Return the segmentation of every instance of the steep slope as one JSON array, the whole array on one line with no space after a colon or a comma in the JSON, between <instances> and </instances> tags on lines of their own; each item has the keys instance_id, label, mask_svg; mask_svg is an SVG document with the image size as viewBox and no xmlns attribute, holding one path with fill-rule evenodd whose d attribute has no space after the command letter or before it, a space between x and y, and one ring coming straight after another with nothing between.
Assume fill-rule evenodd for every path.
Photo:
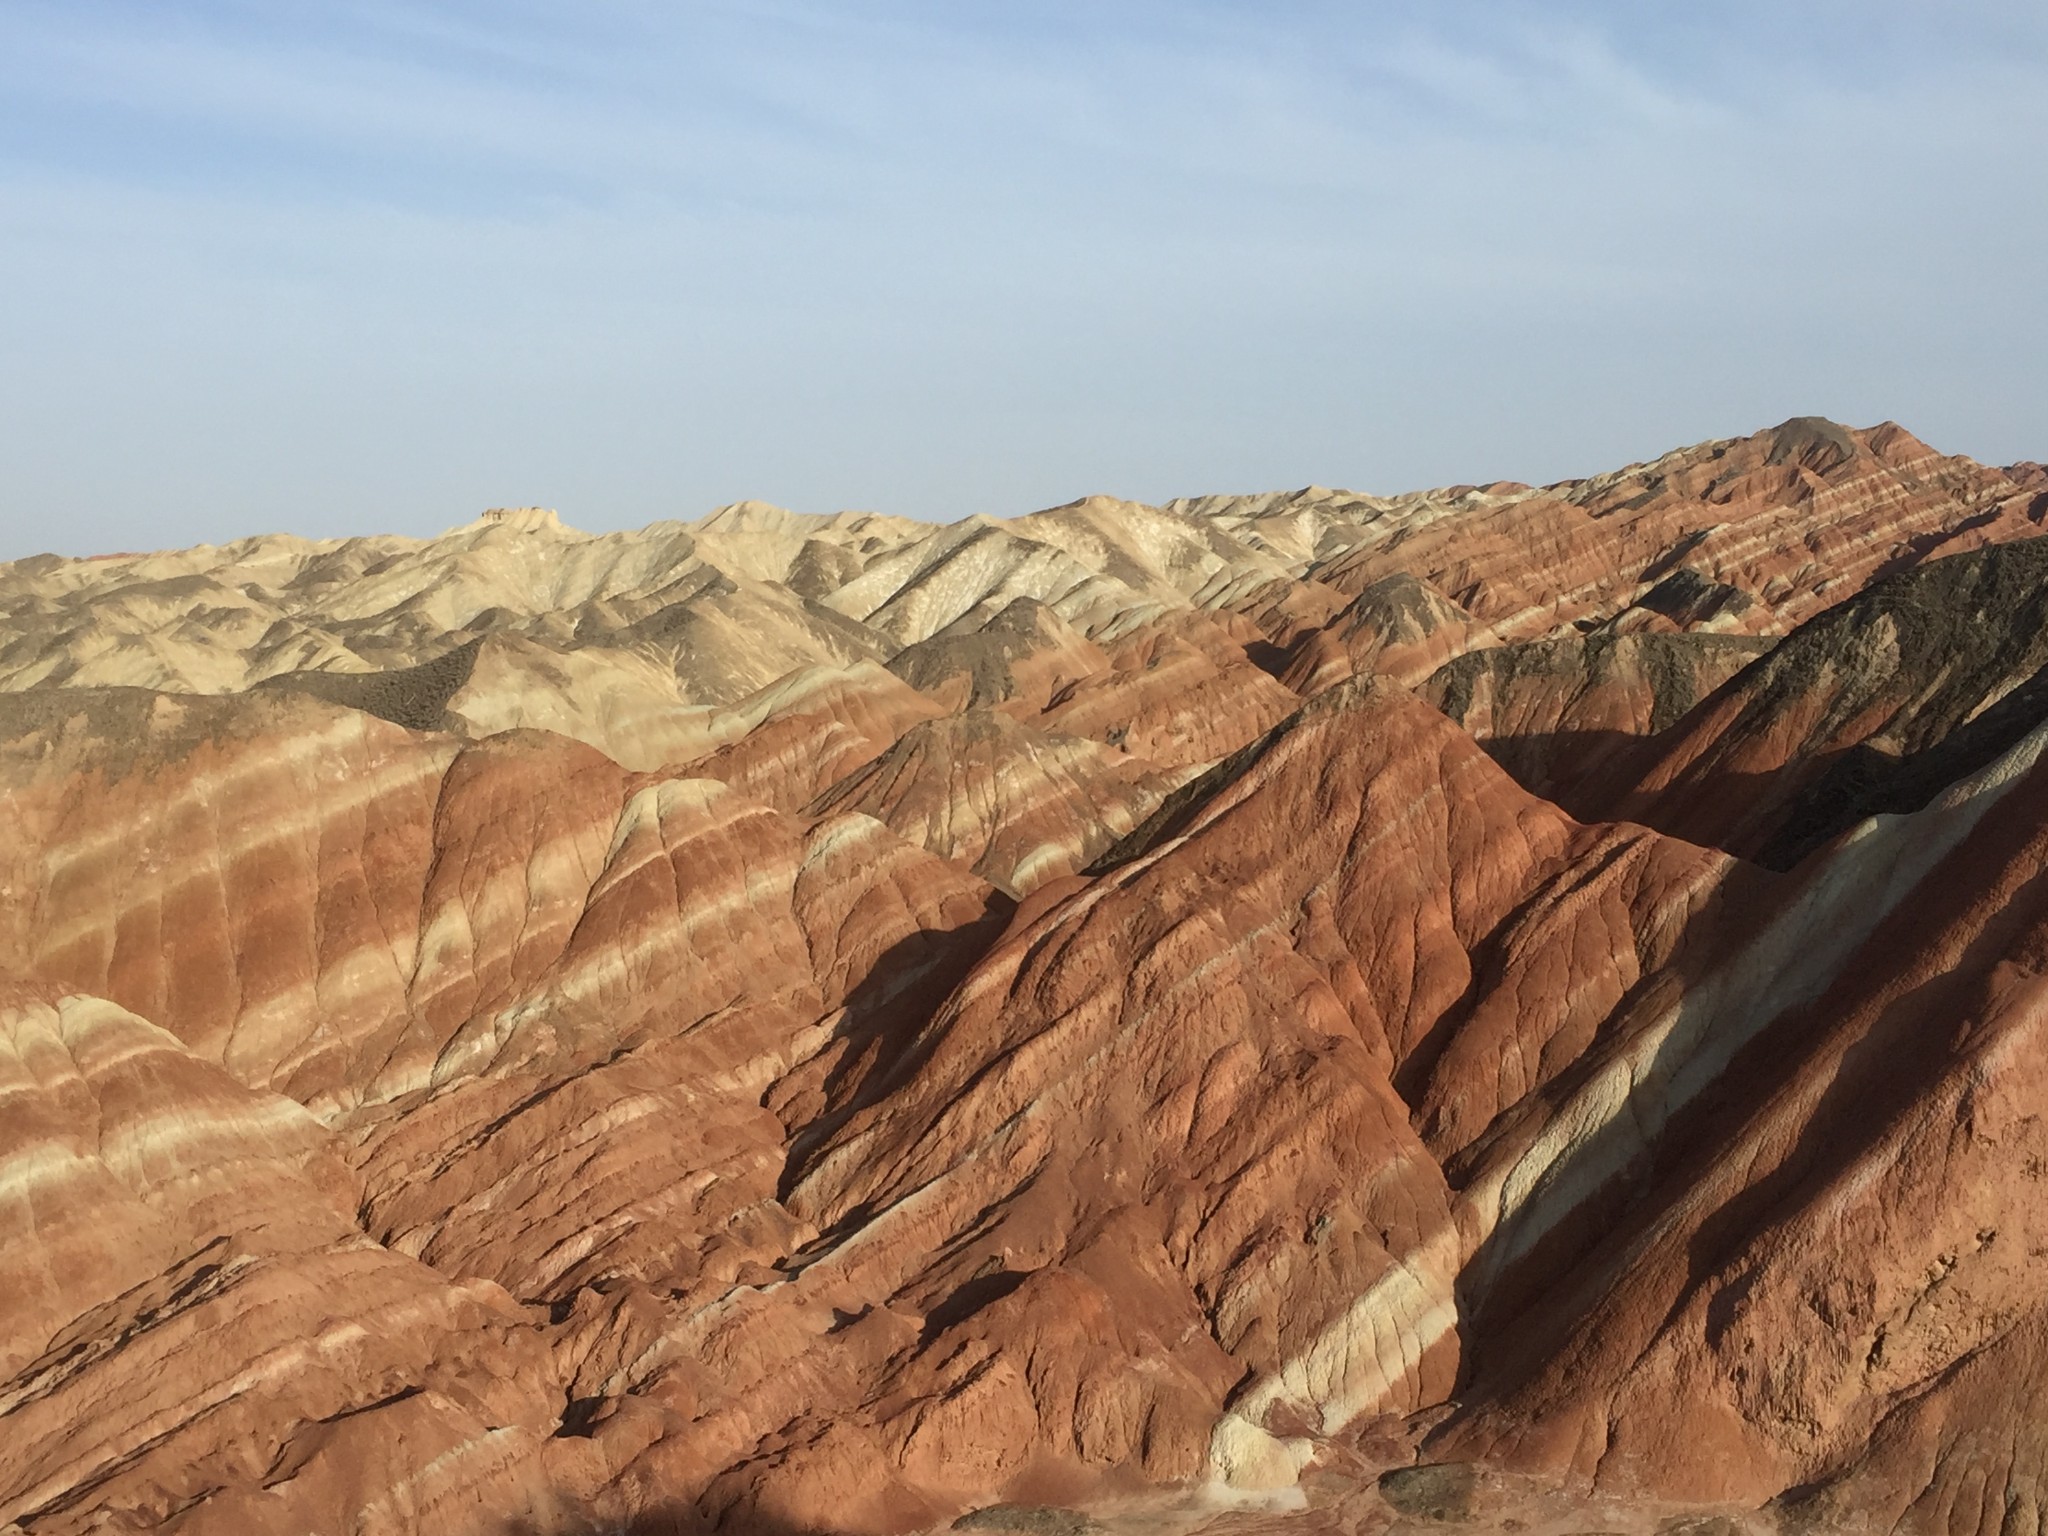
<instances>
[{"instance_id":1,"label":"steep slope","mask_svg":"<svg viewBox=\"0 0 2048 1536\"><path fill-rule=\"evenodd\" d=\"M1944 458L1892 423L1861 432L1815 418L1800 418L1749 438L1709 443L1601 477L1544 488L1498 486L1441 493L1391 508L1376 520L1394 523L1317 560L1308 573L1354 594L1397 570L1428 581L1509 639L1529 638L1575 619L1610 617L1630 607L1680 567L1746 601L1723 601L1701 617L1743 633L1781 632L1879 577L1933 557L2036 533L2032 498L2013 476L1963 459Z\"/></svg>"},{"instance_id":2,"label":"steep slope","mask_svg":"<svg viewBox=\"0 0 2048 1536\"><path fill-rule=\"evenodd\" d=\"M1478 980L1522 999L1560 948L1597 947L1606 975L1501 1017L1530 1055L1558 1060L1644 968L1669 953L1727 860L1641 833L1582 829L1522 792L1435 712L1380 684L1328 694L1254 749L1195 804L1139 835L1098 881L1034 901L922 1034L902 1082L808 1159L790 1201L823 1228L847 1232L805 1275L858 1275L948 1321L905 1379L905 1390L959 1407L923 1419L924 1475L955 1466L993 1493L1029 1471L1032 1440L1102 1468L1138 1454L1155 1477L1215 1474L1253 1485L1291 1479L1319 1433L1367 1413L1439 1402L1457 1374L1454 1284L1461 1251L1443 1180L1394 1085L1421 1073L1475 1006ZM777 1505L816 1473L788 1463L758 1498ZM1076 1321L1119 1319L1081 1346ZM918 1254L942 1261L923 1280L904 1267Z\"/></svg>"},{"instance_id":3,"label":"steep slope","mask_svg":"<svg viewBox=\"0 0 2048 1536\"><path fill-rule=\"evenodd\" d=\"M852 811L874 816L911 841L967 868L1012 894L1022 894L1079 868L1142 820L1177 783L1173 778L1091 740L1043 733L996 710L974 710L913 726L884 754L821 794L811 808L819 814Z\"/></svg>"},{"instance_id":4,"label":"steep slope","mask_svg":"<svg viewBox=\"0 0 2048 1536\"><path fill-rule=\"evenodd\" d=\"M709 1507L816 1520L845 1496L868 1525L915 1523L1040 1474L1287 1477L1304 1453L1286 1425L1435 1400L1456 1366L1440 1317L1458 1260L1446 1189L1395 1088L1475 999L1469 976L1497 974L1513 994L1554 944L1518 939L1545 890L1612 889L1549 919L1636 957L1554 1013L1512 1011L1518 1032L1582 1030L1684 927L1674 919L1719 866L1697 851L1581 830L1519 791L1433 710L1380 686L1330 694L1180 808L1185 827L1099 882L1051 888L936 1014L931 1011L993 937L1002 898L857 815L793 821L709 781L633 777L581 745L521 732L471 746L284 693L218 700L56 691L19 697L11 729L7 889L44 892L4 932L8 971L159 1018L165 1041L221 1080L311 1105L304 1132L350 1225L336 1240L500 1296L497 1343L449 1341L466 1366L342 1369L320 1416L356 1425L339 1441L295 1407L260 1398L274 1455L213 1477L204 1520L323 1521L353 1485L337 1472L264 1494L262 1466L342 1466L407 1479L479 1435L478 1423L412 1390L507 1358L523 1423L555 1450L484 1462L460 1495L489 1510L629 1508L683 1491ZM51 1442L7 1492L9 1510L158 1508L172 1462L69 1458ZM227 1420L193 1413L167 1373L161 1410L179 1464L219 1469ZM45 1286L38 1319L9 1317L29 1357L102 1325ZM94 1357L83 1392L108 1393L144 1360L131 1342ZM1390 1330L1394 1356L1344 1364L1360 1328ZM139 1283L176 1288L180 1254L147 1252ZM376 1293L333 1279L325 1304L349 1313ZM1139 1361L1164 1374L1136 1397L1115 1384ZM1080 1161L1038 1168L1028 1143ZM1087 1341L1074 1316L1120 1319ZM220 1369L248 1360L227 1328Z\"/></svg>"},{"instance_id":5,"label":"steep slope","mask_svg":"<svg viewBox=\"0 0 2048 1536\"><path fill-rule=\"evenodd\" d=\"M1234 597L1288 575L1292 566L1238 540L1208 520L1187 517L1176 511L1098 496L1023 517L1016 525L1021 534L1061 549L1090 568L1112 575L1136 591L1162 597L1171 594L1202 607L1227 606Z\"/></svg>"},{"instance_id":6,"label":"steep slope","mask_svg":"<svg viewBox=\"0 0 2048 1536\"><path fill-rule=\"evenodd\" d=\"M1416 691L1475 737L1524 787L1592 820L1608 808L1579 794L1584 784L1602 784L1634 762L1642 742L1678 723L1698 702L1771 647L1769 640L1711 634L1601 633L1470 651L1434 671Z\"/></svg>"},{"instance_id":7,"label":"steep slope","mask_svg":"<svg viewBox=\"0 0 2048 1536\"><path fill-rule=\"evenodd\" d=\"M709 729L722 743L714 752L687 765L687 775L716 778L775 808L793 812L888 750L910 728L945 713L942 703L904 684L872 662L844 668L809 667L796 671L736 705L711 716Z\"/></svg>"},{"instance_id":8,"label":"steep slope","mask_svg":"<svg viewBox=\"0 0 2048 1536\"><path fill-rule=\"evenodd\" d=\"M14 697L0 767L8 829L0 967L17 980L9 1125L24 1137L6 1247L21 1283L0 1313L9 1362L0 1509L45 1531L81 1528L113 1510L152 1524L183 1509L191 1529L331 1528L387 1487L405 1528L499 1530L507 1519L581 1520L579 1498L616 1471L576 1436L559 1439L584 1338L607 1327L556 1305L598 1275L606 1287L641 1275L716 1295L805 1237L773 1197L791 1132L849 1106L899 1026L893 1010L929 1007L1008 910L1001 897L859 817L795 823L709 780L635 780L581 745L527 732L471 748L309 700L258 694L222 700L60 690Z\"/></svg>"},{"instance_id":9,"label":"steep slope","mask_svg":"<svg viewBox=\"0 0 2048 1536\"><path fill-rule=\"evenodd\" d=\"M994 519L977 517L933 531L918 542L879 557L825 601L903 646L920 641L962 621L983 622L1020 597L1041 601L1062 619L1089 634L1158 613L1179 599L1169 590L1149 594L1112 573L1091 568L1054 545L1014 532Z\"/></svg>"},{"instance_id":10,"label":"steep slope","mask_svg":"<svg viewBox=\"0 0 2048 1536\"><path fill-rule=\"evenodd\" d=\"M1301 698L1249 660L1262 638L1254 624L1234 614L1183 613L1142 626L1111 646L1103 670L1063 684L1034 723L1047 730L1086 736L1168 769L1204 766L1250 743L1294 711Z\"/></svg>"},{"instance_id":11,"label":"steep slope","mask_svg":"<svg viewBox=\"0 0 2048 1536\"><path fill-rule=\"evenodd\" d=\"M1281 676L1288 686L1306 698L1353 675L1382 674L1409 685L1422 681L1448 659L1495 640L1493 631L1428 583L1401 571L1375 580L1318 631L1301 639Z\"/></svg>"},{"instance_id":12,"label":"steep slope","mask_svg":"<svg viewBox=\"0 0 2048 1536\"><path fill-rule=\"evenodd\" d=\"M1589 790L1605 812L1646 822L1784 868L1866 815L1917 808L1947 784L1980 767L2048 716L2048 542L2038 538L1942 559L1891 577L1812 620L1726 684L1617 771L1621 779Z\"/></svg>"},{"instance_id":13,"label":"steep slope","mask_svg":"<svg viewBox=\"0 0 2048 1536\"><path fill-rule=\"evenodd\" d=\"M1612 1180L1635 1177L1636 1195L1580 1234L1586 1256L1566 1270L1523 1232L1512 1249L1562 1281L1519 1288L1520 1311L1494 1323L1510 1347L1466 1390L1467 1411L1440 1435L1440 1451L1563 1468L1612 1486L1754 1503L1779 1495L1823 1526L1998 1531L2027 1512L2043 1466L2033 1407L2045 1391L2037 1268L2042 1250L2040 985L2044 732L2037 731L1919 813L1870 823L1805 868L1763 929L1689 984L1637 1010L1658 1021L1636 1045L1626 1114L1608 1093L1607 1130L1564 1146L1538 1135L1492 1150L1467 1189L1476 1216L1513 1185L1536 1189L1523 1220L1550 1222ZM1624 1063L1619 1059L1575 1092L1589 1108ZM1532 1184L1529 1159L1554 1158L1547 1183Z\"/></svg>"},{"instance_id":14,"label":"steep slope","mask_svg":"<svg viewBox=\"0 0 2048 1536\"><path fill-rule=\"evenodd\" d=\"M984 621L971 616L897 652L887 666L912 686L957 710L980 704L1026 715L1043 710L1053 695L1071 683L1106 670L1110 664L1104 652L1037 599L1021 596Z\"/></svg>"},{"instance_id":15,"label":"steep slope","mask_svg":"<svg viewBox=\"0 0 2048 1536\"><path fill-rule=\"evenodd\" d=\"M104 1000L16 986L0 1003L0 1137L7 1159L8 1298L0 1307L0 1513L24 1530L179 1528L194 1531L284 1531L335 1527L336 1516L449 1530L472 1529L480 1500L506 1518L556 1528L566 1510L547 1463L560 1386L532 1316L490 1282L457 1281L371 1242L355 1227L350 1177L333 1137L297 1103L243 1086L167 1034Z\"/></svg>"},{"instance_id":16,"label":"steep slope","mask_svg":"<svg viewBox=\"0 0 2048 1536\"><path fill-rule=\"evenodd\" d=\"M40 1536L102 1531L905 1535L948 1528L1175 1536L1467 1527L1540 1536L2031 1531L2048 1471L2040 987L2048 936L2046 477L1941 457L1901 431L1803 420L1588 480L1371 497L1327 490L1144 506L1106 499L947 526L738 503L698 522L592 537L520 508L430 539L295 540L0 568L0 1528Z\"/></svg>"}]
</instances>

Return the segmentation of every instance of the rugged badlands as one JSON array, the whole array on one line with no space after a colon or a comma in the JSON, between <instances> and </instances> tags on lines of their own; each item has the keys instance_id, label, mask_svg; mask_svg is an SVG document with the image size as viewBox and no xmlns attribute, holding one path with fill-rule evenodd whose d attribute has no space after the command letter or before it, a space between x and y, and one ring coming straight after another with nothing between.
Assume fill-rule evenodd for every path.
<instances>
[{"instance_id":1,"label":"rugged badlands","mask_svg":"<svg viewBox=\"0 0 2048 1536\"><path fill-rule=\"evenodd\" d=\"M2048 471L1943 457L1901 429L1802 420L1583 481L1374 498L1322 490L1144 506L1094 499L1008 521L796 516L760 505L598 538L535 511L499 512L435 540L251 538L228 548L0 565L0 1530L427 1533L1036 1531L1857 1530L2000 1536L2040 1533L2048 1487Z\"/></svg>"}]
</instances>

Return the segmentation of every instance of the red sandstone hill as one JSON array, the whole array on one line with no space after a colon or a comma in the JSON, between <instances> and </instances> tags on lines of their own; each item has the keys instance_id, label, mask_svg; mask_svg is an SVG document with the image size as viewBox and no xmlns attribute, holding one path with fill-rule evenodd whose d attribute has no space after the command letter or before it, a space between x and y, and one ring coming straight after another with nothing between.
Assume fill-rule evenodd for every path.
<instances>
[{"instance_id":1,"label":"red sandstone hill","mask_svg":"<svg viewBox=\"0 0 2048 1536\"><path fill-rule=\"evenodd\" d=\"M2048 1101L2039 977L2048 965L2048 550L2042 470L1943 457L1902 430L1804 420L1582 481L1371 497L1325 490L1142 506L1096 498L1010 521L799 516L749 502L691 524L592 538L525 508L426 541L251 539L225 548L0 566L0 1531L481 1533L1345 1530L2036 1532L2048 1475Z\"/></svg>"}]
</instances>

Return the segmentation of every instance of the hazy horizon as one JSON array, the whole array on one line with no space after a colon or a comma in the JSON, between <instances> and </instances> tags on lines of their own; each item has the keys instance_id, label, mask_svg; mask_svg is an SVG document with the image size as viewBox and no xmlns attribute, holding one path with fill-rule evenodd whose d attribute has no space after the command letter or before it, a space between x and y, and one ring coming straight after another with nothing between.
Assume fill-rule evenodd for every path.
<instances>
[{"instance_id":1,"label":"hazy horizon","mask_svg":"<svg viewBox=\"0 0 2048 1536\"><path fill-rule=\"evenodd\" d=\"M2048 456L2048 420L2034 358L2048 338L2040 166L2048 163L2048 13L2017 3L1721 5L1711 17L1609 3L1039 4L965 16L935 4L353 4L306 16L248 3L63 5L21 0L0 13L0 335L8 426L0 456L0 557L215 543L257 532L433 534L494 505L545 505L594 532L758 498L811 513L854 508L931 518L1020 513L1095 492L1143 500L1327 484L1386 494L1455 482L1556 481L1815 413L1863 427L1892 418L1941 449L1996 463Z\"/></svg>"}]
</instances>

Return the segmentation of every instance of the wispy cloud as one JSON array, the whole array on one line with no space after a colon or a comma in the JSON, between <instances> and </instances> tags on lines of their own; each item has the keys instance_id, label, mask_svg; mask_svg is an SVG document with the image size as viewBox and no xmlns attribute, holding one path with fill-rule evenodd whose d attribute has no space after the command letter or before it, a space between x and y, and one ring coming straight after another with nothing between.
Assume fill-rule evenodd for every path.
<instances>
[{"instance_id":1,"label":"wispy cloud","mask_svg":"<svg viewBox=\"0 0 2048 1536\"><path fill-rule=\"evenodd\" d=\"M0 407L17 426L0 447L0 557L61 536L77 547L134 541L138 506L160 542L274 525L439 527L491 499L555 499L588 524L622 523L746 494L940 514L1020 508L1098 487L1137 495L1318 480L1374 485L1578 471L1803 410L1902 418L1949 446L2005 457L2048 448L2028 358L2048 337L2037 270L2048 132L2048 21L2033 4L1648 5L1445 0L943 5L934 0L358 2L340 6L15 0L0 12L0 280L25 301L0 310Z\"/></svg>"}]
</instances>

